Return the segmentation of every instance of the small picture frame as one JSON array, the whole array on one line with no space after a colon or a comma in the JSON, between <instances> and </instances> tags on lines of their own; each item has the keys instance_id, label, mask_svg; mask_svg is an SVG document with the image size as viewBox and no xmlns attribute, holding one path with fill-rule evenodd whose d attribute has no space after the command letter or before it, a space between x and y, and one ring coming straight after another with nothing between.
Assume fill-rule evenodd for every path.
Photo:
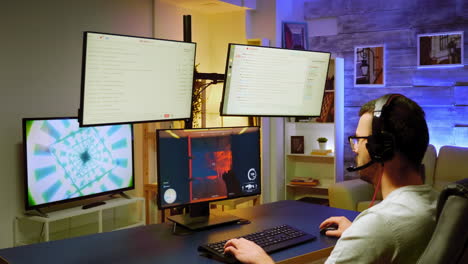
<instances>
[{"instance_id":1,"label":"small picture frame","mask_svg":"<svg viewBox=\"0 0 468 264\"><path fill-rule=\"evenodd\" d=\"M355 47L355 71L354 86L385 86L385 45L375 45L373 46L359 46Z\"/></svg>"},{"instance_id":2,"label":"small picture frame","mask_svg":"<svg viewBox=\"0 0 468 264\"><path fill-rule=\"evenodd\" d=\"M454 67L463 66L464 48L463 31L458 31L454 32L448 32L424 34L419 34L417 41L417 62L418 68L423 68Z\"/></svg>"},{"instance_id":3,"label":"small picture frame","mask_svg":"<svg viewBox=\"0 0 468 264\"><path fill-rule=\"evenodd\" d=\"M304 154L304 136L291 136L291 154Z\"/></svg>"},{"instance_id":4,"label":"small picture frame","mask_svg":"<svg viewBox=\"0 0 468 264\"><path fill-rule=\"evenodd\" d=\"M307 23L303 22L282 22L282 47L287 49L308 50L308 36Z\"/></svg>"}]
</instances>

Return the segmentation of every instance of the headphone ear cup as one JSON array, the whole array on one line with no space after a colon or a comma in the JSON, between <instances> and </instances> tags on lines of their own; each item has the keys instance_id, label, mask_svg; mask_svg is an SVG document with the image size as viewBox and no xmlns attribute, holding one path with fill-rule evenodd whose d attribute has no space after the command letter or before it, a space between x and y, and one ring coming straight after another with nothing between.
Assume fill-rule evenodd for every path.
<instances>
[{"instance_id":1,"label":"headphone ear cup","mask_svg":"<svg viewBox=\"0 0 468 264\"><path fill-rule=\"evenodd\" d=\"M369 153L371 160L375 162L379 162L380 157L379 152L380 152L379 148L380 149L378 141L375 135L370 135L367 140L366 147Z\"/></svg>"},{"instance_id":2,"label":"headphone ear cup","mask_svg":"<svg viewBox=\"0 0 468 264\"><path fill-rule=\"evenodd\" d=\"M366 147L372 160L372 161L381 163L389 160L393 158L395 150L394 147L394 137L391 133L385 132L378 133L369 137L367 142Z\"/></svg>"}]
</instances>

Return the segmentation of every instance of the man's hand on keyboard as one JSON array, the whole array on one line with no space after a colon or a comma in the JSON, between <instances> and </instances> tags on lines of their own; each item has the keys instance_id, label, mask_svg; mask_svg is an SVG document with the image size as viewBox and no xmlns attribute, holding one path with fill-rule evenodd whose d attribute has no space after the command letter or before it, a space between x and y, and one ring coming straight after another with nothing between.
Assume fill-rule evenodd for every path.
<instances>
[{"instance_id":1,"label":"man's hand on keyboard","mask_svg":"<svg viewBox=\"0 0 468 264\"><path fill-rule=\"evenodd\" d=\"M238 260L243 263L248 264L274 264L274 261L266 253L262 248L253 242L243 238L238 239L232 239L227 242L224 247L225 253L232 254Z\"/></svg>"}]
</instances>

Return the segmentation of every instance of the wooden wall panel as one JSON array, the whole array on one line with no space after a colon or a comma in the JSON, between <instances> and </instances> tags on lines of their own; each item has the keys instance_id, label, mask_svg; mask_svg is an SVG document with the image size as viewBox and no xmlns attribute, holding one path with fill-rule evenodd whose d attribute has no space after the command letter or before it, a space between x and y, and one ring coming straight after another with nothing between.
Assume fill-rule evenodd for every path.
<instances>
[{"instance_id":1,"label":"wooden wall panel","mask_svg":"<svg viewBox=\"0 0 468 264\"><path fill-rule=\"evenodd\" d=\"M454 86L458 82L468 82L468 68L460 67L453 68L439 68L419 69L414 72L413 81L413 85L418 86L445 86L449 85ZM464 48L468 47L466 44ZM468 24L467 27L468 30Z\"/></svg>"},{"instance_id":2,"label":"wooden wall panel","mask_svg":"<svg viewBox=\"0 0 468 264\"><path fill-rule=\"evenodd\" d=\"M391 68L387 67L386 71L387 79L386 85L389 86L409 86L413 84L413 77L416 70L415 67L406 67L396 68L398 67Z\"/></svg>"},{"instance_id":3,"label":"wooden wall panel","mask_svg":"<svg viewBox=\"0 0 468 264\"><path fill-rule=\"evenodd\" d=\"M454 89L454 93L455 105L464 106L468 106L468 86L455 86Z\"/></svg>"},{"instance_id":4,"label":"wooden wall panel","mask_svg":"<svg viewBox=\"0 0 468 264\"><path fill-rule=\"evenodd\" d=\"M386 53L387 65L387 69L391 68L395 70L399 68L414 67L416 62L417 54L417 50L415 46L410 46L414 43L410 43L407 47L402 47L392 48L387 45Z\"/></svg>"},{"instance_id":5,"label":"wooden wall panel","mask_svg":"<svg viewBox=\"0 0 468 264\"><path fill-rule=\"evenodd\" d=\"M454 122L455 126L468 126L468 106L455 106L455 113Z\"/></svg>"},{"instance_id":6,"label":"wooden wall panel","mask_svg":"<svg viewBox=\"0 0 468 264\"><path fill-rule=\"evenodd\" d=\"M365 15L362 13L349 14L345 15L339 17L338 22L338 32L346 33L357 32L365 32L380 33L381 31L385 31L397 29L404 28L412 22L411 11L409 10L393 9L395 10L385 10L377 12L367 11Z\"/></svg>"},{"instance_id":7,"label":"wooden wall panel","mask_svg":"<svg viewBox=\"0 0 468 264\"><path fill-rule=\"evenodd\" d=\"M346 14L348 12L349 0L338 0L334 1L324 0L317 0L313 1L305 2L304 7L304 17L306 20L310 19L328 17L338 16Z\"/></svg>"},{"instance_id":8,"label":"wooden wall panel","mask_svg":"<svg viewBox=\"0 0 468 264\"><path fill-rule=\"evenodd\" d=\"M461 146L468 146L468 127L455 127L454 130L454 140L456 145Z\"/></svg>"},{"instance_id":9,"label":"wooden wall panel","mask_svg":"<svg viewBox=\"0 0 468 264\"><path fill-rule=\"evenodd\" d=\"M402 93L415 101L425 109L432 144L438 146L455 144L468 147L466 125L468 125L468 67L442 68L417 68L417 34L456 31L464 31L464 61L468 62L468 0L396 0L392 1L382 0L369 1L365 0L310 0L304 4L304 19L335 17L338 23L338 35L311 37L309 43L312 50L330 51L335 56L345 58L345 92L345 102L344 131L345 137L354 133L358 120L357 113L361 105L386 93ZM386 67L385 72L386 85L382 87L355 87L354 82L354 48L357 46L385 44ZM354 154L345 147L345 166L354 163ZM355 177L355 174L346 173L345 178Z\"/></svg>"},{"instance_id":10,"label":"wooden wall panel","mask_svg":"<svg viewBox=\"0 0 468 264\"><path fill-rule=\"evenodd\" d=\"M438 106L447 107L453 105L453 91L452 87L424 87L404 86L399 87L373 88L364 87L364 88L357 87L345 90L345 106L360 106L369 101L388 93L400 93L410 98L422 106L423 108L427 106ZM430 94L433 96L426 96Z\"/></svg>"},{"instance_id":11,"label":"wooden wall panel","mask_svg":"<svg viewBox=\"0 0 468 264\"><path fill-rule=\"evenodd\" d=\"M413 10L411 26L439 25L447 24L456 23L456 2L461 0L446 0L442 1L438 0L416 0L416 8L417 9Z\"/></svg>"}]
</instances>

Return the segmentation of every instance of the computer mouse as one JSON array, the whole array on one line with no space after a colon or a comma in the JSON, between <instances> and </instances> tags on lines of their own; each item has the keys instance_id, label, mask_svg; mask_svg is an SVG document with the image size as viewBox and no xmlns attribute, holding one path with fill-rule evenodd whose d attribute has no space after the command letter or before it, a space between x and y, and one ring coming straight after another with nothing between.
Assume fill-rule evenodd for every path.
<instances>
[{"instance_id":1,"label":"computer mouse","mask_svg":"<svg viewBox=\"0 0 468 264\"><path fill-rule=\"evenodd\" d=\"M238 225L250 224L252 222L250 220L246 219L239 219L237 222Z\"/></svg>"},{"instance_id":2,"label":"computer mouse","mask_svg":"<svg viewBox=\"0 0 468 264\"><path fill-rule=\"evenodd\" d=\"M320 234L322 235L326 235L326 232L329 231L333 231L338 229L338 225L334 224L332 224L330 225L325 227L321 229L320 230Z\"/></svg>"}]
</instances>

